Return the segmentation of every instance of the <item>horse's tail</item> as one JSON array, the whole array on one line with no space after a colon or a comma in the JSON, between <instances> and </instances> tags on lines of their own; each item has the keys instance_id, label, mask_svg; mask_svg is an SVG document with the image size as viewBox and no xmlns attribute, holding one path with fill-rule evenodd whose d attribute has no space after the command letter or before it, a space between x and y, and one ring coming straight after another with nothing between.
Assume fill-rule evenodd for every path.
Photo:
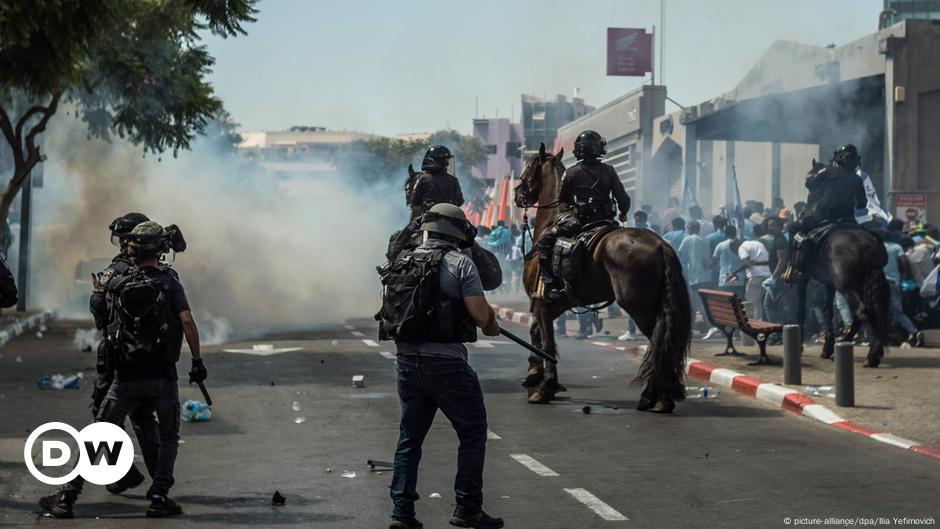
<instances>
[{"instance_id":1,"label":"horse's tail","mask_svg":"<svg viewBox=\"0 0 940 529\"><path fill-rule=\"evenodd\" d=\"M864 299L865 311L870 328L875 337L883 344L887 343L889 329L890 315L889 311L890 297L889 285L881 268L868 267L865 276L865 284L863 293Z\"/></svg>"},{"instance_id":2,"label":"horse's tail","mask_svg":"<svg viewBox=\"0 0 940 529\"><path fill-rule=\"evenodd\" d=\"M651 383L661 397L682 400L685 396L683 381L686 360L691 338L691 302L687 285L682 272L682 268L674 249L666 243L661 243L659 250L664 270L662 300L650 340L649 349L643 360L636 381Z\"/></svg>"}]
</instances>

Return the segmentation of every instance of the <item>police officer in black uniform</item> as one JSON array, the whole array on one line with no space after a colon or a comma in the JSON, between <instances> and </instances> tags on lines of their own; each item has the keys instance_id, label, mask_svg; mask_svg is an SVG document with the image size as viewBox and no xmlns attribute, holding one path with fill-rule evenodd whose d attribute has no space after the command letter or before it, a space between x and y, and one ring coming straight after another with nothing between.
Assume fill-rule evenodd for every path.
<instances>
[{"instance_id":1,"label":"police officer in black uniform","mask_svg":"<svg viewBox=\"0 0 940 529\"><path fill-rule=\"evenodd\" d=\"M805 208L798 219L791 227L791 266L785 275L790 282L796 278L796 268L805 266L808 254L812 256L814 244L808 238L809 233L822 226L840 221L855 222L855 210L866 208L868 200L863 184L857 173L861 160L856 147L850 143L839 147L833 154L831 165L818 172L811 174L806 178L805 185L809 192Z\"/></svg>"},{"instance_id":2,"label":"police officer in black uniform","mask_svg":"<svg viewBox=\"0 0 940 529\"><path fill-rule=\"evenodd\" d=\"M545 286L545 297L561 297L564 284L554 275L551 264L553 248L558 237L570 237L579 233L584 225L599 221L615 219L614 200L618 206L620 222L625 222L631 202L614 168L600 161L606 153L606 142L596 131L586 130L577 137L573 152L579 162L566 170L562 178L559 200L559 214L554 225L536 243L541 275Z\"/></svg>"},{"instance_id":3,"label":"police officer in black uniform","mask_svg":"<svg viewBox=\"0 0 940 529\"><path fill-rule=\"evenodd\" d=\"M432 206L439 203L448 203L459 207L463 205L464 199L458 179L448 172L450 160L454 157L447 147L440 145L433 145L426 151L422 163L422 172L417 174L409 184L410 188L406 189L406 199L411 211L410 222L404 229L394 235L390 244L388 253L386 257L391 261L412 241L419 228L418 218Z\"/></svg>"},{"instance_id":4,"label":"police officer in black uniform","mask_svg":"<svg viewBox=\"0 0 940 529\"><path fill-rule=\"evenodd\" d=\"M113 345L108 342L107 328L111 321L111 307L107 286L122 276L135 265L128 249L128 237L137 225L150 219L144 214L132 212L115 219L110 225L111 243L121 248L109 266L100 273L91 275L93 288L89 305L97 330L104 335L97 348L96 377L92 394L91 410L93 419L97 417L102 402L114 379ZM149 474L153 476L159 442L154 409L141 406L129 414ZM39 505L56 518L70 518L74 516L73 506L84 486L84 479L79 475L55 494L42 498ZM117 482L107 485L107 490L113 494L119 494L142 483L145 477L133 463L127 474Z\"/></svg>"},{"instance_id":5,"label":"police officer in black uniform","mask_svg":"<svg viewBox=\"0 0 940 529\"><path fill-rule=\"evenodd\" d=\"M18 301L18 290L13 277L12 273L8 267L4 256L0 253L0 308L6 308L14 306Z\"/></svg>"}]
</instances>

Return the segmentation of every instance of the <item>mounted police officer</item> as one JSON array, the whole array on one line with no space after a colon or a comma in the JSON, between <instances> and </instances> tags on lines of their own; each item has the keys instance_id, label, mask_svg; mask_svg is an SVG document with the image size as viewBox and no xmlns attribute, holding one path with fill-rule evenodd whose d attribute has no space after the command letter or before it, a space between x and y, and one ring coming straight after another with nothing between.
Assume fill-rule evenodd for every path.
<instances>
[{"instance_id":1,"label":"mounted police officer","mask_svg":"<svg viewBox=\"0 0 940 529\"><path fill-rule=\"evenodd\" d=\"M821 241L810 235L813 230L843 221L855 225L855 210L866 208L868 200L863 183L857 174L861 159L855 145L846 144L839 147L833 154L831 165L818 171L811 171L806 178L805 185L809 192L805 208L798 219L791 228L790 268L785 275L788 280L793 281L798 274L798 270L806 266L814 253L814 249Z\"/></svg>"},{"instance_id":2,"label":"mounted police officer","mask_svg":"<svg viewBox=\"0 0 940 529\"><path fill-rule=\"evenodd\" d=\"M109 226L112 244L119 247L119 252L102 272L92 275L93 288L89 305L97 330L104 335L97 348L96 377L92 394L91 410L93 418L97 417L102 403L112 384L114 378L113 345L108 342L107 330L112 314L107 287L135 265L128 249L128 237L137 225L150 219L144 214L132 212L115 219ZM154 410L145 406L140 406L129 414L149 474L153 477L159 443ZM79 476L67 484L56 494L42 498L39 503L42 508L58 518L73 518L73 506L84 486L84 479ZM133 463L127 474L118 481L105 487L113 494L119 494L142 483L145 477Z\"/></svg>"},{"instance_id":3,"label":"mounted police officer","mask_svg":"<svg viewBox=\"0 0 940 529\"><path fill-rule=\"evenodd\" d=\"M467 362L469 353L463 343L476 341L476 327L491 337L500 333L494 312L486 300L480 278L472 260L461 251L472 244L476 231L456 204L442 203L432 206L421 219L420 230L426 233L426 241L414 250L405 249L383 275L383 305L376 317L380 322L380 340L395 340L397 350L398 392L401 403L400 435L397 447L390 494L393 502L391 529L415 529L423 526L415 517L414 503L419 498L416 488L422 445L439 408L449 419L459 438L457 475L455 481L456 509L450 523L459 527L497 529L503 527L503 520L489 516L482 509L483 470L487 432L487 422L482 390L477 375Z\"/></svg>"},{"instance_id":4,"label":"mounted police officer","mask_svg":"<svg viewBox=\"0 0 940 529\"><path fill-rule=\"evenodd\" d=\"M440 145L433 145L426 152L421 165L422 172L414 174L407 182L405 192L407 204L411 210L410 222L404 229L394 235L390 243L388 252L386 257L391 261L412 241L419 228L417 219L431 207L439 203L448 203L459 207L463 205L464 199L458 179L448 172L450 161L454 157L447 147Z\"/></svg>"},{"instance_id":5,"label":"mounted police officer","mask_svg":"<svg viewBox=\"0 0 940 529\"><path fill-rule=\"evenodd\" d=\"M559 200L559 214L553 226L536 243L541 275L545 286L545 296L551 298L561 296L564 288L561 280L556 277L552 269L552 254L555 243L559 237L572 237L579 233L584 225L600 221L612 221L616 215L613 202L617 204L620 222L625 222L631 203L622 183L613 167L600 161L606 153L606 142L596 131L588 130L581 133L575 141L574 154L579 162L566 170L562 178Z\"/></svg>"}]
</instances>

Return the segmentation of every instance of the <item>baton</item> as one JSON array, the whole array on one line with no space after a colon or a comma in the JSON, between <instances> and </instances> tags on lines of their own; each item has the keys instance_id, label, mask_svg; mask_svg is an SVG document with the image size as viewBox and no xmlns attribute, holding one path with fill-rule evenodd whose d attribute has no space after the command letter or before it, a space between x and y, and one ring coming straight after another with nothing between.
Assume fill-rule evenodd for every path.
<instances>
[{"instance_id":1,"label":"baton","mask_svg":"<svg viewBox=\"0 0 940 529\"><path fill-rule=\"evenodd\" d=\"M199 382L198 385L199 388L206 401L206 404L211 407L212 405L212 400L208 393L206 388L203 382Z\"/></svg>"},{"instance_id":2,"label":"baton","mask_svg":"<svg viewBox=\"0 0 940 529\"><path fill-rule=\"evenodd\" d=\"M557 358L553 355L549 354L534 346L512 333L501 327L500 328L500 334L508 338L541 358L554 364L557 364Z\"/></svg>"}]
</instances>

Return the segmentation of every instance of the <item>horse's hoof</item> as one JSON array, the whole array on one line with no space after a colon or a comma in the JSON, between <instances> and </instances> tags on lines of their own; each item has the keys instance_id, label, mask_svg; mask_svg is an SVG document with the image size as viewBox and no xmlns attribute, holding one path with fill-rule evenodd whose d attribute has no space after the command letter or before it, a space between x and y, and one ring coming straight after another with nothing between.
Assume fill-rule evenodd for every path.
<instances>
[{"instance_id":1,"label":"horse's hoof","mask_svg":"<svg viewBox=\"0 0 940 529\"><path fill-rule=\"evenodd\" d=\"M556 383L555 386L556 386L555 391L558 392L565 392L567 391L567 387L560 383Z\"/></svg>"},{"instance_id":2,"label":"horse's hoof","mask_svg":"<svg viewBox=\"0 0 940 529\"><path fill-rule=\"evenodd\" d=\"M664 414L671 414L675 407L675 402L671 400L659 400L649 411L653 413Z\"/></svg>"},{"instance_id":3,"label":"horse's hoof","mask_svg":"<svg viewBox=\"0 0 940 529\"><path fill-rule=\"evenodd\" d=\"M648 411L652 409L656 405L655 401L648 399L644 397L641 397L637 404L636 409L639 411Z\"/></svg>"},{"instance_id":4,"label":"horse's hoof","mask_svg":"<svg viewBox=\"0 0 940 529\"><path fill-rule=\"evenodd\" d=\"M551 402L552 398L548 393L544 393L540 390L535 390L528 398L528 403L533 404L547 404Z\"/></svg>"},{"instance_id":5,"label":"horse's hoof","mask_svg":"<svg viewBox=\"0 0 940 529\"><path fill-rule=\"evenodd\" d=\"M863 365L863 367L868 368L875 368L879 367L880 363L880 360L874 361L870 360L866 360L866 361Z\"/></svg>"},{"instance_id":6,"label":"horse's hoof","mask_svg":"<svg viewBox=\"0 0 940 529\"><path fill-rule=\"evenodd\" d=\"M544 367L536 365L531 365L528 370L526 377L523 383L523 387L530 388L535 388L544 381Z\"/></svg>"},{"instance_id":7,"label":"horse's hoof","mask_svg":"<svg viewBox=\"0 0 940 529\"><path fill-rule=\"evenodd\" d=\"M832 359L833 355L832 351L828 353L825 351L824 350L820 356L820 357L824 359Z\"/></svg>"}]
</instances>

